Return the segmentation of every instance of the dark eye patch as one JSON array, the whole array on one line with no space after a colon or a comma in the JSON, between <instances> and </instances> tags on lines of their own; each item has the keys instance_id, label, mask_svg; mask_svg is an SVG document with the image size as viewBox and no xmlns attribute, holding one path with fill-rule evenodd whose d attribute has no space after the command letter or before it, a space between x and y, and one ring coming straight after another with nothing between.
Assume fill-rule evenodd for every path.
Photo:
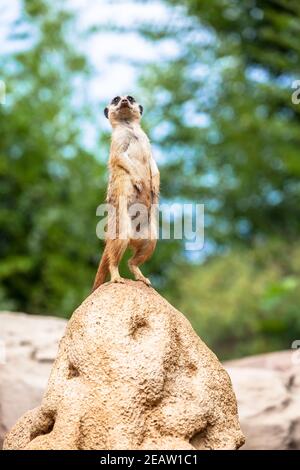
<instances>
[{"instance_id":1,"label":"dark eye patch","mask_svg":"<svg viewBox=\"0 0 300 470\"><path fill-rule=\"evenodd\" d=\"M135 99L131 96L127 96L127 98L130 103L134 103L135 101Z\"/></svg>"},{"instance_id":2,"label":"dark eye patch","mask_svg":"<svg viewBox=\"0 0 300 470\"><path fill-rule=\"evenodd\" d=\"M113 98L111 102L111 104L115 104L114 105L118 104L118 102L119 102L121 98L118 96L114 98Z\"/></svg>"}]
</instances>

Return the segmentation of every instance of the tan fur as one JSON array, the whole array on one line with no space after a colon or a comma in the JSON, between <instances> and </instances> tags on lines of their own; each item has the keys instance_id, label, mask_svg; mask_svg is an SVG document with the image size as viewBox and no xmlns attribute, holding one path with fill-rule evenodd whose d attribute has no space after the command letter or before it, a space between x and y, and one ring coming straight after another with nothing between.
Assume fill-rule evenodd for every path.
<instances>
[{"instance_id":1,"label":"tan fur","mask_svg":"<svg viewBox=\"0 0 300 470\"><path fill-rule=\"evenodd\" d=\"M117 210L117 214L126 228L126 239L118 239L120 229L117 225L117 237L113 239L107 238L104 252L95 279L93 291L104 282L109 271L112 282L125 282L119 273L118 266L126 249L130 247L133 251L133 255L130 259L128 265L136 280L140 280L149 285L150 281L144 277L139 268L140 265L150 258L156 246L156 239L132 238L132 226L133 222L128 215L127 208L134 203L140 203L147 207L149 219L151 205L158 203L160 177L156 163L152 155L149 139L140 126L141 113L138 103L129 101L124 95L117 104L111 103L107 109L108 118L113 128L109 160L109 181L107 195L107 202L114 205ZM125 199L126 203L125 207L120 207L119 200L120 195ZM152 229L156 230L156 220L151 218Z\"/></svg>"}]
</instances>

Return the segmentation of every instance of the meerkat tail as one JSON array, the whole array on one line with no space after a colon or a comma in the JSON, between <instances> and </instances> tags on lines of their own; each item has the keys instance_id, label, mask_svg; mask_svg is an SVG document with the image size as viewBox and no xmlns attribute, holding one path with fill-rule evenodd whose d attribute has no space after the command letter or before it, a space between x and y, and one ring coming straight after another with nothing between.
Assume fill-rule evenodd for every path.
<instances>
[{"instance_id":1,"label":"meerkat tail","mask_svg":"<svg viewBox=\"0 0 300 470\"><path fill-rule=\"evenodd\" d=\"M92 292L105 282L108 273L109 267L109 259L107 251L105 249L100 263L97 272L92 290Z\"/></svg>"}]
</instances>

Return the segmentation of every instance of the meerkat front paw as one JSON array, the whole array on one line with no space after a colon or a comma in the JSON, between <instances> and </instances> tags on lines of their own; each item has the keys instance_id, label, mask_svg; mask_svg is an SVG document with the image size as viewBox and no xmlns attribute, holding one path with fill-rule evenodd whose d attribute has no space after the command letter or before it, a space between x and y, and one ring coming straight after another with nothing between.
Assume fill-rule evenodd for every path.
<instances>
[{"instance_id":1,"label":"meerkat front paw","mask_svg":"<svg viewBox=\"0 0 300 470\"><path fill-rule=\"evenodd\" d=\"M133 186L139 191L137 192L141 192L143 187L142 181L140 180L133 180Z\"/></svg>"}]
</instances>

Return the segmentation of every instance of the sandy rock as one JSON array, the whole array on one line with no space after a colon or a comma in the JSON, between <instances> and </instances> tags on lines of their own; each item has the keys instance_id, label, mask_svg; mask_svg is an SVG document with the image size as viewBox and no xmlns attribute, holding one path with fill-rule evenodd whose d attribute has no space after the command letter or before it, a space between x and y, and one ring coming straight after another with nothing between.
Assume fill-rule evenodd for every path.
<instances>
[{"instance_id":1,"label":"sandy rock","mask_svg":"<svg viewBox=\"0 0 300 470\"><path fill-rule=\"evenodd\" d=\"M0 449L5 434L25 411L38 405L45 390L53 362L57 354L58 344L66 325L66 321L61 319L16 313L0 312L0 343L1 347L0 362Z\"/></svg>"},{"instance_id":2,"label":"sandy rock","mask_svg":"<svg viewBox=\"0 0 300 470\"><path fill-rule=\"evenodd\" d=\"M152 289L140 282L126 281L126 284L106 284L93 293L73 314L61 343L58 355L53 367L46 392L40 406L26 413L18 422L7 436L3 447L8 449L236 449L245 441L238 422L236 402L228 374L215 356L198 337L185 317Z\"/></svg>"}]
</instances>

